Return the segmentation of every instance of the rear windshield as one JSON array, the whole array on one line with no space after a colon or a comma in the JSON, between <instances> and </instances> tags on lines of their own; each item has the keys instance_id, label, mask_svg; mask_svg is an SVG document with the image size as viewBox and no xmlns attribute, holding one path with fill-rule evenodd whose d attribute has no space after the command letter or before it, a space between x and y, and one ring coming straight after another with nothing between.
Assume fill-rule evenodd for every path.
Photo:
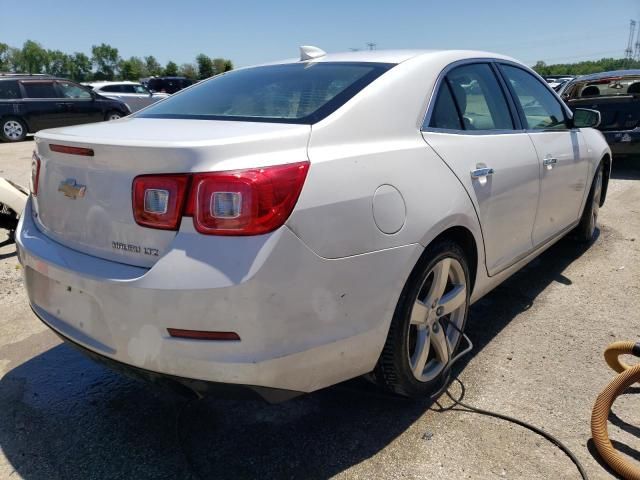
<instances>
[{"instance_id":1,"label":"rear windshield","mask_svg":"<svg viewBox=\"0 0 640 480\"><path fill-rule=\"evenodd\" d=\"M212 78L150 107L136 116L146 118L206 119L294 123L315 123L336 110L363 88L393 66L392 64L368 63L321 62L284 64L251 68L229 72Z\"/></svg>"},{"instance_id":2,"label":"rear windshield","mask_svg":"<svg viewBox=\"0 0 640 480\"><path fill-rule=\"evenodd\" d=\"M616 77L608 78L587 82L578 82L569 88L566 93L566 97L573 99L601 97L621 96L626 95L640 95L640 76L629 76L627 77Z\"/></svg>"}]
</instances>

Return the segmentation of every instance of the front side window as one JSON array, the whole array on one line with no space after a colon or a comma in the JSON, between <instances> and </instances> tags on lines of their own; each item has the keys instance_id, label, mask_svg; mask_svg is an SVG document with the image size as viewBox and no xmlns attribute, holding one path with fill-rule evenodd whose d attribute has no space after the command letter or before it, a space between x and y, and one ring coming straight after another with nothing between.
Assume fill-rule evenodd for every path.
<instances>
[{"instance_id":1,"label":"front side window","mask_svg":"<svg viewBox=\"0 0 640 480\"><path fill-rule=\"evenodd\" d=\"M85 89L75 84L68 82L58 82L58 85L62 94L63 98L82 99L92 99L91 94Z\"/></svg>"},{"instance_id":2,"label":"front side window","mask_svg":"<svg viewBox=\"0 0 640 480\"><path fill-rule=\"evenodd\" d=\"M434 128L469 130L513 130L514 126L510 111L503 92L493 71L488 64L470 64L454 68L447 75L441 85L440 91L433 111L430 126Z\"/></svg>"},{"instance_id":3,"label":"front side window","mask_svg":"<svg viewBox=\"0 0 640 480\"><path fill-rule=\"evenodd\" d=\"M0 81L0 100L10 100L17 99L21 98L21 94L18 83L17 81Z\"/></svg>"},{"instance_id":4,"label":"front side window","mask_svg":"<svg viewBox=\"0 0 640 480\"><path fill-rule=\"evenodd\" d=\"M121 92L131 94L136 93L136 91L134 87L134 85L126 84L124 84L120 86L121 88Z\"/></svg>"},{"instance_id":5,"label":"front side window","mask_svg":"<svg viewBox=\"0 0 640 480\"><path fill-rule=\"evenodd\" d=\"M500 65L514 92L525 119L527 128L533 130L558 129L564 129L568 128L567 121L564 110L557 98L538 79L528 72L520 68L509 65Z\"/></svg>"},{"instance_id":6,"label":"front side window","mask_svg":"<svg viewBox=\"0 0 640 480\"><path fill-rule=\"evenodd\" d=\"M138 94L150 94L150 93L144 86L140 85L133 85L134 92Z\"/></svg>"},{"instance_id":7,"label":"front side window","mask_svg":"<svg viewBox=\"0 0 640 480\"><path fill-rule=\"evenodd\" d=\"M27 81L22 83L27 98L40 99L59 98L59 95L55 88L53 81Z\"/></svg>"},{"instance_id":8,"label":"front side window","mask_svg":"<svg viewBox=\"0 0 640 480\"><path fill-rule=\"evenodd\" d=\"M315 123L336 110L363 88L390 68L390 64L355 62L318 62L314 63L296 63L257 67L233 71L214 77L148 108L138 116L148 118L172 118L282 122L287 123Z\"/></svg>"}]
</instances>

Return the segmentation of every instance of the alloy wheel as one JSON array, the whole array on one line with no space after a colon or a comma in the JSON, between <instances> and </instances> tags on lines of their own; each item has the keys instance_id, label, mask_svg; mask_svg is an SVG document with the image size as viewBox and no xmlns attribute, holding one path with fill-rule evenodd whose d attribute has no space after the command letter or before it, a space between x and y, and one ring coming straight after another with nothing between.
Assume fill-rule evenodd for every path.
<instances>
[{"instance_id":1,"label":"alloy wheel","mask_svg":"<svg viewBox=\"0 0 640 480\"><path fill-rule=\"evenodd\" d=\"M603 173L601 168L597 174L595 186L593 194L592 205L592 230L595 231L597 224L597 219L598 217L601 198L602 189Z\"/></svg>"},{"instance_id":2,"label":"alloy wheel","mask_svg":"<svg viewBox=\"0 0 640 480\"><path fill-rule=\"evenodd\" d=\"M120 114L116 113L110 113L107 119L108 121L117 120L123 117Z\"/></svg>"},{"instance_id":3,"label":"alloy wheel","mask_svg":"<svg viewBox=\"0 0 640 480\"><path fill-rule=\"evenodd\" d=\"M436 378L443 370L448 363L459 340L460 332L464 326L467 298L467 285L462 265L455 258L444 258L434 265L427 275L419 291L412 308L407 339L407 349L409 365L414 377L421 382L427 382Z\"/></svg>"},{"instance_id":4,"label":"alloy wheel","mask_svg":"<svg viewBox=\"0 0 640 480\"><path fill-rule=\"evenodd\" d=\"M23 127L21 123L15 120L9 120L3 123L3 132L6 138L14 141L20 139L24 134Z\"/></svg>"}]
</instances>

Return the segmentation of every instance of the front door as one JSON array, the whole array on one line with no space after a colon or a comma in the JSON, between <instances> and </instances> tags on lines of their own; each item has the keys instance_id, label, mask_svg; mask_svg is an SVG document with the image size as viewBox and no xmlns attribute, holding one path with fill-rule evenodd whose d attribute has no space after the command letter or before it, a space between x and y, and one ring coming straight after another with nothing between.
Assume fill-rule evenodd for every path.
<instances>
[{"instance_id":1,"label":"front door","mask_svg":"<svg viewBox=\"0 0 640 480\"><path fill-rule=\"evenodd\" d=\"M104 120L104 116L101 107L88 90L74 83L66 81L58 81L57 84L59 91L65 102L65 125L72 125L96 122Z\"/></svg>"},{"instance_id":2,"label":"front door","mask_svg":"<svg viewBox=\"0 0 640 480\"><path fill-rule=\"evenodd\" d=\"M504 85L500 83L493 67L488 63L473 63L459 66L449 71L441 83L433 106L423 128L423 137L453 171L467 191L474 204L480 220L485 246L486 265L489 274L493 275L506 268L532 250L532 233L538 203L540 176L538 158L530 138L525 132L516 129L519 121L512 115L504 89Z\"/></svg>"},{"instance_id":3,"label":"front door","mask_svg":"<svg viewBox=\"0 0 640 480\"><path fill-rule=\"evenodd\" d=\"M511 90L525 127L537 152L541 171L541 191L537 216L534 227L533 236L534 245L541 244L579 221L580 211L588 181L588 165L586 153L579 129L571 129L567 112L550 89L531 73L517 66L504 64L500 67Z\"/></svg>"}]
</instances>

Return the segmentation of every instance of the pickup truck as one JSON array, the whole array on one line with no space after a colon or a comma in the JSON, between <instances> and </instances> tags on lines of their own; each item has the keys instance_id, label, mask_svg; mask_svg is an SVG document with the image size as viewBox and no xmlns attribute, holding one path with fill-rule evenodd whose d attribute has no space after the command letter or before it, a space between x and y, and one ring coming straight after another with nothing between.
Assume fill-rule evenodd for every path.
<instances>
[{"instance_id":1,"label":"pickup truck","mask_svg":"<svg viewBox=\"0 0 640 480\"><path fill-rule=\"evenodd\" d=\"M601 113L601 122L598 128L602 131L615 157L640 155L640 70L621 70L593 74L578 77L565 86L559 93L568 106L573 110L577 108L585 108L597 110Z\"/></svg>"}]
</instances>

